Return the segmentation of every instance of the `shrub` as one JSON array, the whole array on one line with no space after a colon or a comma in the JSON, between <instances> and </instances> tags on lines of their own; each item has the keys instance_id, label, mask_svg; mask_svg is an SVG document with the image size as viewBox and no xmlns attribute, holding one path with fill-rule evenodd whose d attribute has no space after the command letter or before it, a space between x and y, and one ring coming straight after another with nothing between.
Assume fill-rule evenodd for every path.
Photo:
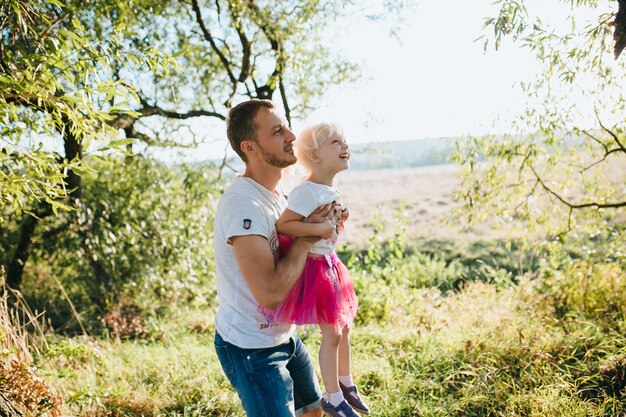
<instances>
[{"instance_id":1,"label":"shrub","mask_svg":"<svg viewBox=\"0 0 626 417\"><path fill-rule=\"evenodd\" d=\"M29 339L33 337L26 332L27 325L38 326L37 319L30 314L28 309L24 308L22 316L28 319L29 323L20 323L18 312L9 306L7 289L4 287L4 292L0 300L0 392L4 401L8 400L11 404L2 404L6 407L12 406L27 416L34 415L40 416L48 413L54 417L59 415L62 410L63 401L40 375L38 368L34 366L30 348L30 343ZM0 267L0 282L4 283L4 272ZM25 307L18 299L15 305Z\"/></svg>"},{"instance_id":2,"label":"shrub","mask_svg":"<svg viewBox=\"0 0 626 417\"><path fill-rule=\"evenodd\" d=\"M559 270L549 270L544 272L544 276L537 280L535 287L553 309L557 318L579 317L596 320L608 326L621 326L626 318L626 274L622 267L616 263L593 264L586 261L574 261Z\"/></svg>"},{"instance_id":3,"label":"shrub","mask_svg":"<svg viewBox=\"0 0 626 417\"><path fill-rule=\"evenodd\" d=\"M217 173L209 166L168 165L150 158L136 157L125 161L95 162L97 169L83 176L84 197L75 211L48 218L40 223L24 283L24 291L31 305L49 310L49 317L55 327L71 331L66 325L77 316L83 317L92 329L97 329L101 323L99 318L112 313L111 309L123 299L132 299L140 309L154 310L161 305L182 302L209 303L213 298L212 230L213 204L220 186L216 178ZM74 313L68 307L70 300L76 306Z\"/></svg>"}]
</instances>

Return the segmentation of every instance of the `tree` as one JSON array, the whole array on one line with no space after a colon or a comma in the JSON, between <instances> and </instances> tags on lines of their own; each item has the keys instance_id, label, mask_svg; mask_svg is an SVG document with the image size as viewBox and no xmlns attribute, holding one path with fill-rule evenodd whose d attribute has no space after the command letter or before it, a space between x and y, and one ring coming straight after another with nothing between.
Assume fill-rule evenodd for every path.
<instances>
[{"instance_id":1,"label":"tree","mask_svg":"<svg viewBox=\"0 0 626 417\"><path fill-rule=\"evenodd\" d=\"M4 1L0 7L0 27L3 36L0 45L0 108L3 114L2 129L0 208L5 215L22 214L22 223L12 256L7 265L7 284L15 289L20 287L23 269L30 252L32 237L40 220L62 209L68 209L81 198L80 174L86 168L82 162L83 154L92 142L115 144L114 140L120 136L108 122L117 114L127 114L128 110L106 102L107 96L124 100L135 93L124 80L111 77L112 72L132 63L162 68L165 61L161 54L149 49L125 51L118 47L120 40L114 36L95 42L81 35L86 29L77 17L81 9L77 5L63 4L57 0L38 2L30 0Z\"/></svg>"},{"instance_id":2,"label":"tree","mask_svg":"<svg viewBox=\"0 0 626 417\"><path fill-rule=\"evenodd\" d=\"M234 0L224 1L210 1L191 0L168 2L158 14L152 11L153 2L145 2L144 9L134 5L133 16L142 29L126 40L137 48L150 44L175 56L181 70L167 78L139 72L132 74L133 84L138 87L139 99L133 108L138 114L134 117L123 115L113 122L114 126L123 128L127 137L136 137L148 144L163 142L180 144L191 137L192 145L198 140L193 129L183 129L187 119L203 117L223 121L232 104L245 98L269 98L281 102L288 120L305 114L313 108L315 100L324 94L326 86L357 80L358 67L332 52L319 41L326 28L344 14L354 12L353 1L303 0L279 2L265 2Z\"/></svg>"},{"instance_id":3,"label":"tree","mask_svg":"<svg viewBox=\"0 0 626 417\"><path fill-rule=\"evenodd\" d=\"M129 2L114 0L98 0L86 3L81 0L58 1L13 0L4 3L0 16L4 35L2 46L2 109L10 114L2 169L9 174L1 181L11 186L0 196L0 208L5 207L5 212L22 214L23 218L9 264L7 278L9 285L19 288L38 222L59 208L80 207L82 194L81 175L90 165L84 163L84 155L98 155L98 151L124 146L130 159L150 146L192 146L205 139L191 121L201 118L223 122L231 105L244 97L279 98L289 120L311 110L328 85L356 80L358 67L328 50L319 39L339 17L367 11L367 6L352 0L296 0L280 2L231 0L204 1L198 0L136 0ZM107 280L108 268L97 260L93 268L97 280ZM407 2L391 0L377 14L395 12Z\"/></svg>"},{"instance_id":4,"label":"tree","mask_svg":"<svg viewBox=\"0 0 626 417\"><path fill-rule=\"evenodd\" d=\"M526 111L512 122L512 134L470 138L459 143L454 159L464 167L463 189L460 195L464 203L462 209L468 221L477 221L494 214L508 220L519 219L533 226L544 225L549 231L564 234L584 225L603 228L606 220L619 214L626 205L625 178L626 146L624 108L626 101L624 90L626 67L624 58L618 59L623 46L623 17L615 8L615 2L589 0L544 2L530 5L514 0L498 0L499 15L485 20L485 27L494 30L490 36L485 36L485 49L494 44L496 51L507 36L532 52L543 67L533 81L521 83L527 95ZM553 14L545 18L549 7L561 6L559 15Z\"/></svg>"}]
</instances>

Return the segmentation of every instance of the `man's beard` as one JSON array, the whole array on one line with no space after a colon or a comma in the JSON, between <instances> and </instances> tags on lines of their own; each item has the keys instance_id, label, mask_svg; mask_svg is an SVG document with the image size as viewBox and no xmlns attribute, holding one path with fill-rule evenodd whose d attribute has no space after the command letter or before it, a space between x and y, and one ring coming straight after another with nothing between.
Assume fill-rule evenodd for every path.
<instances>
[{"instance_id":1,"label":"man's beard","mask_svg":"<svg viewBox=\"0 0 626 417\"><path fill-rule=\"evenodd\" d=\"M292 165L296 162L295 157L293 159L283 159L266 151L263 147L259 144L258 148L265 162L275 167L281 168L285 168Z\"/></svg>"}]
</instances>

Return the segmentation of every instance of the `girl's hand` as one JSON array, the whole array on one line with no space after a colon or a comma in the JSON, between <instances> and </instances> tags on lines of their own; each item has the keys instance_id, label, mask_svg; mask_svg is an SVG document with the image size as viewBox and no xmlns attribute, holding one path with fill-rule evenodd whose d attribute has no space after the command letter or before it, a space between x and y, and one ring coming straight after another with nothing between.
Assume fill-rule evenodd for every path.
<instances>
[{"instance_id":1,"label":"girl's hand","mask_svg":"<svg viewBox=\"0 0 626 417\"><path fill-rule=\"evenodd\" d=\"M344 222L348 219L349 215L349 210L347 206L342 205L340 206L342 210L341 213L341 221Z\"/></svg>"},{"instance_id":2,"label":"girl's hand","mask_svg":"<svg viewBox=\"0 0 626 417\"><path fill-rule=\"evenodd\" d=\"M320 231L319 235L320 239L325 239L323 240L329 239L331 238L336 230L336 228L327 218L324 222L320 223L319 224Z\"/></svg>"}]
</instances>

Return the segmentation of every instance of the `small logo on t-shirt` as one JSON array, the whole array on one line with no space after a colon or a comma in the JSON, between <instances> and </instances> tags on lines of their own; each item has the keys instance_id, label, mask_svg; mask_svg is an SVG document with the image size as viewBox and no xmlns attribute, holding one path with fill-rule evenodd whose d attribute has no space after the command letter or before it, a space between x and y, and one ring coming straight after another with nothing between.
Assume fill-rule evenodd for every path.
<instances>
[{"instance_id":1,"label":"small logo on t-shirt","mask_svg":"<svg viewBox=\"0 0 626 417\"><path fill-rule=\"evenodd\" d=\"M243 222L243 228L247 230L250 229L251 225L251 220L249 219L244 219Z\"/></svg>"}]
</instances>

